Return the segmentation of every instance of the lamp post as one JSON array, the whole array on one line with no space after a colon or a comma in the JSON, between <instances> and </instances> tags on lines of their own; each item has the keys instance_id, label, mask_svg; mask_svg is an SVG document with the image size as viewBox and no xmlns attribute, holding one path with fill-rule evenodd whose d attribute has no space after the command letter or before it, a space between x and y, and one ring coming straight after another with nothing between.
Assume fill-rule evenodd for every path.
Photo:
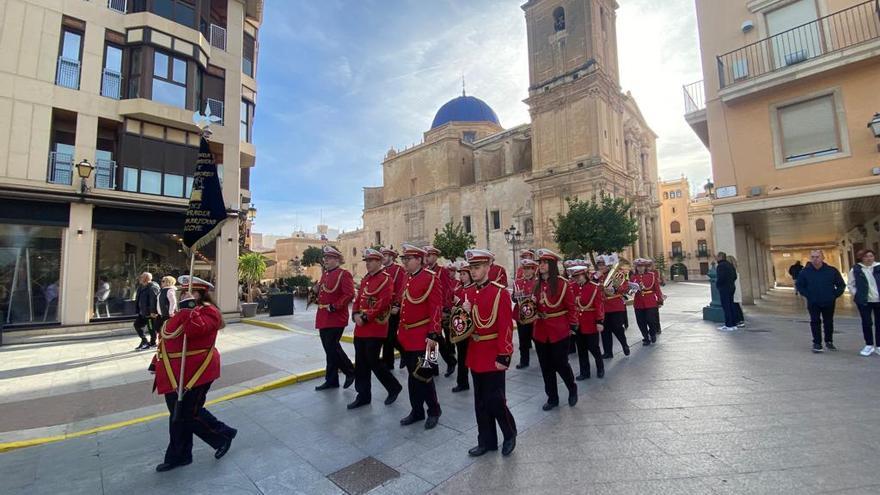
<instances>
[{"instance_id":1,"label":"lamp post","mask_svg":"<svg viewBox=\"0 0 880 495\"><path fill-rule=\"evenodd\" d=\"M86 181L90 176L95 167L85 159L75 165L78 175L81 179L81 194L85 194L89 189Z\"/></svg>"},{"instance_id":2,"label":"lamp post","mask_svg":"<svg viewBox=\"0 0 880 495\"><path fill-rule=\"evenodd\" d=\"M869 122L867 127L871 129L875 137L876 138L880 138L880 113L875 113L872 120Z\"/></svg>"},{"instance_id":3,"label":"lamp post","mask_svg":"<svg viewBox=\"0 0 880 495\"><path fill-rule=\"evenodd\" d=\"M507 243L510 244L512 252L512 260L513 270L511 273L515 274L516 272L517 247L521 243L522 237L522 233L518 231L515 226L511 225L512 226L504 231L504 237Z\"/></svg>"}]
</instances>

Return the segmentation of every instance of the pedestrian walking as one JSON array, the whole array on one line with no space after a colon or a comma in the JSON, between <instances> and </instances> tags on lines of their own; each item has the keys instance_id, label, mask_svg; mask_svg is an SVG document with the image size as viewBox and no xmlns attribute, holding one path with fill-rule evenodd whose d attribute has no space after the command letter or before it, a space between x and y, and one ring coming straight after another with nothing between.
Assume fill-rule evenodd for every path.
<instances>
[{"instance_id":1,"label":"pedestrian walking","mask_svg":"<svg viewBox=\"0 0 880 495\"><path fill-rule=\"evenodd\" d=\"M848 288L857 306L860 315L865 345L860 354L867 357L874 353L880 354L880 313L880 294L877 293L880 286L880 264L876 260L876 253L870 249L863 249L857 253L858 263L850 270L848 280Z\"/></svg>"},{"instance_id":2,"label":"pedestrian walking","mask_svg":"<svg viewBox=\"0 0 880 495\"><path fill-rule=\"evenodd\" d=\"M837 349L833 343L833 322L836 299L842 295L845 289L845 284L839 271L834 267L824 262L824 253L820 250L813 250L810 254L810 263L799 273L796 285L799 293L806 299L811 321L810 323L813 339L813 353L820 353L824 351L822 344L822 329L824 326L824 337L825 347L832 351Z\"/></svg>"},{"instance_id":3,"label":"pedestrian walking","mask_svg":"<svg viewBox=\"0 0 880 495\"><path fill-rule=\"evenodd\" d=\"M734 305L734 296L736 289L737 272L735 266L729 261L726 252L718 252L716 256L717 261L715 286L718 289L725 320L724 325L717 329L724 331L731 331L736 330L736 315Z\"/></svg>"},{"instance_id":4,"label":"pedestrian walking","mask_svg":"<svg viewBox=\"0 0 880 495\"><path fill-rule=\"evenodd\" d=\"M796 284L798 277L800 273L804 268L800 260L798 260L788 268L788 272L795 286L795 291L797 295L797 291Z\"/></svg>"},{"instance_id":5,"label":"pedestrian walking","mask_svg":"<svg viewBox=\"0 0 880 495\"><path fill-rule=\"evenodd\" d=\"M323 261L324 271L318 286L318 309L316 315L316 327L319 332L326 359L325 382L314 389L320 391L340 387L338 374L340 370L345 376L344 388L348 388L355 380L354 366L340 345L340 340L349 319L349 305L354 297L354 286L352 274L339 266L343 263L342 253L327 244L323 248Z\"/></svg>"},{"instance_id":6,"label":"pedestrian walking","mask_svg":"<svg viewBox=\"0 0 880 495\"><path fill-rule=\"evenodd\" d=\"M161 279L160 290L157 305L158 310L157 329L161 329L163 324L169 320L178 310L178 305L176 287L177 280L172 276L166 276Z\"/></svg>"},{"instance_id":7,"label":"pedestrian walking","mask_svg":"<svg viewBox=\"0 0 880 495\"><path fill-rule=\"evenodd\" d=\"M168 322L162 330L158 353L153 359L151 368L155 369L154 389L157 393L164 396L169 413L169 441L163 462L156 467L156 471L163 472L192 463L193 434L197 436L214 449L214 457L220 460L228 451L238 431L223 423L205 409L206 395L213 382L220 377L220 353L215 346L218 333L225 325L222 316L211 295L213 285L197 277L193 277L190 290L181 298L180 309ZM181 366L183 366L183 395L179 399L178 392ZM181 284L190 285L189 276L185 275L181 277Z\"/></svg>"},{"instance_id":8,"label":"pedestrian walking","mask_svg":"<svg viewBox=\"0 0 880 495\"><path fill-rule=\"evenodd\" d=\"M158 312L158 297L160 290L159 284L154 283L152 273L145 272L140 275L139 280L140 284L137 290L135 300L135 305L137 313L134 323L134 328L141 340L140 344L134 350L143 350L156 346L156 339ZM149 341L146 339L145 327L150 337Z\"/></svg>"},{"instance_id":9,"label":"pedestrian walking","mask_svg":"<svg viewBox=\"0 0 880 495\"><path fill-rule=\"evenodd\" d=\"M733 297L733 306L734 318L733 318L737 328L741 328L745 326L744 313L742 309L742 292L740 280L738 276L734 283L735 289ZM736 258L732 255L728 255L728 260L733 266L738 274L738 266Z\"/></svg>"}]
</instances>

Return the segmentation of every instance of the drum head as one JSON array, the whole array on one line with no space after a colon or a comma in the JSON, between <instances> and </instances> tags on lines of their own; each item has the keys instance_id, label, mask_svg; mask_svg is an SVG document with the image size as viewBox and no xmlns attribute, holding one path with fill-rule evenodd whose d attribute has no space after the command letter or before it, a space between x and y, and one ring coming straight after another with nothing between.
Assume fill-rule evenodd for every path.
<instances>
[{"instance_id":1,"label":"drum head","mask_svg":"<svg viewBox=\"0 0 880 495\"><path fill-rule=\"evenodd\" d=\"M537 305L533 299L525 299L519 305L519 309L518 320L520 324L529 324L534 322L538 316Z\"/></svg>"},{"instance_id":2,"label":"drum head","mask_svg":"<svg viewBox=\"0 0 880 495\"><path fill-rule=\"evenodd\" d=\"M450 324L449 328L450 332L450 339L453 343L457 343L469 337L474 332L474 325L469 313L462 308L456 307L452 312L450 318Z\"/></svg>"}]
</instances>

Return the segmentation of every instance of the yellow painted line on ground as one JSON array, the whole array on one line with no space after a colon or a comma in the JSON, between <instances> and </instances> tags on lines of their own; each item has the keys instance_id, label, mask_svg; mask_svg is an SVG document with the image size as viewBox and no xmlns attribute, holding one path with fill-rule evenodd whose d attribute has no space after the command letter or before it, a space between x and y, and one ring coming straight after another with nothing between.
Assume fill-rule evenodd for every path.
<instances>
[{"instance_id":1,"label":"yellow painted line on ground","mask_svg":"<svg viewBox=\"0 0 880 495\"><path fill-rule=\"evenodd\" d=\"M316 332L308 332L291 328L281 323L271 322L263 320L251 319L246 319L244 318L239 321L242 323L254 325L277 330L286 331L299 334L318 337L320 335ZM347 343L354 343L353 336L343 334L340 340Z\"/></svg>"}]
</instances>

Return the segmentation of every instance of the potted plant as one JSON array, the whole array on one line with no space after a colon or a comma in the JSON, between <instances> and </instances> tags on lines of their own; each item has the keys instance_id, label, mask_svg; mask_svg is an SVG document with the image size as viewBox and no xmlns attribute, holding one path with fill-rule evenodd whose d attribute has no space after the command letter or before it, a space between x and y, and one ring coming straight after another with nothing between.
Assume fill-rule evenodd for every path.
<instances>
[{"instance_id":1,"label":"potted plant","mask_svg":"<svg viewBox=\"0 0 880 495\"><path fill-rule=\"evenodd\" d=\"M241 281L245 282L248 289L246 296L248 302L242 304L241 317L252 317L256 315L258 302L253 301L252 290L254 285L260 282L267 268L266 260L261 253L250 252L239 255L238 264L239 277Z\"/></svg>"}]
</instances>

